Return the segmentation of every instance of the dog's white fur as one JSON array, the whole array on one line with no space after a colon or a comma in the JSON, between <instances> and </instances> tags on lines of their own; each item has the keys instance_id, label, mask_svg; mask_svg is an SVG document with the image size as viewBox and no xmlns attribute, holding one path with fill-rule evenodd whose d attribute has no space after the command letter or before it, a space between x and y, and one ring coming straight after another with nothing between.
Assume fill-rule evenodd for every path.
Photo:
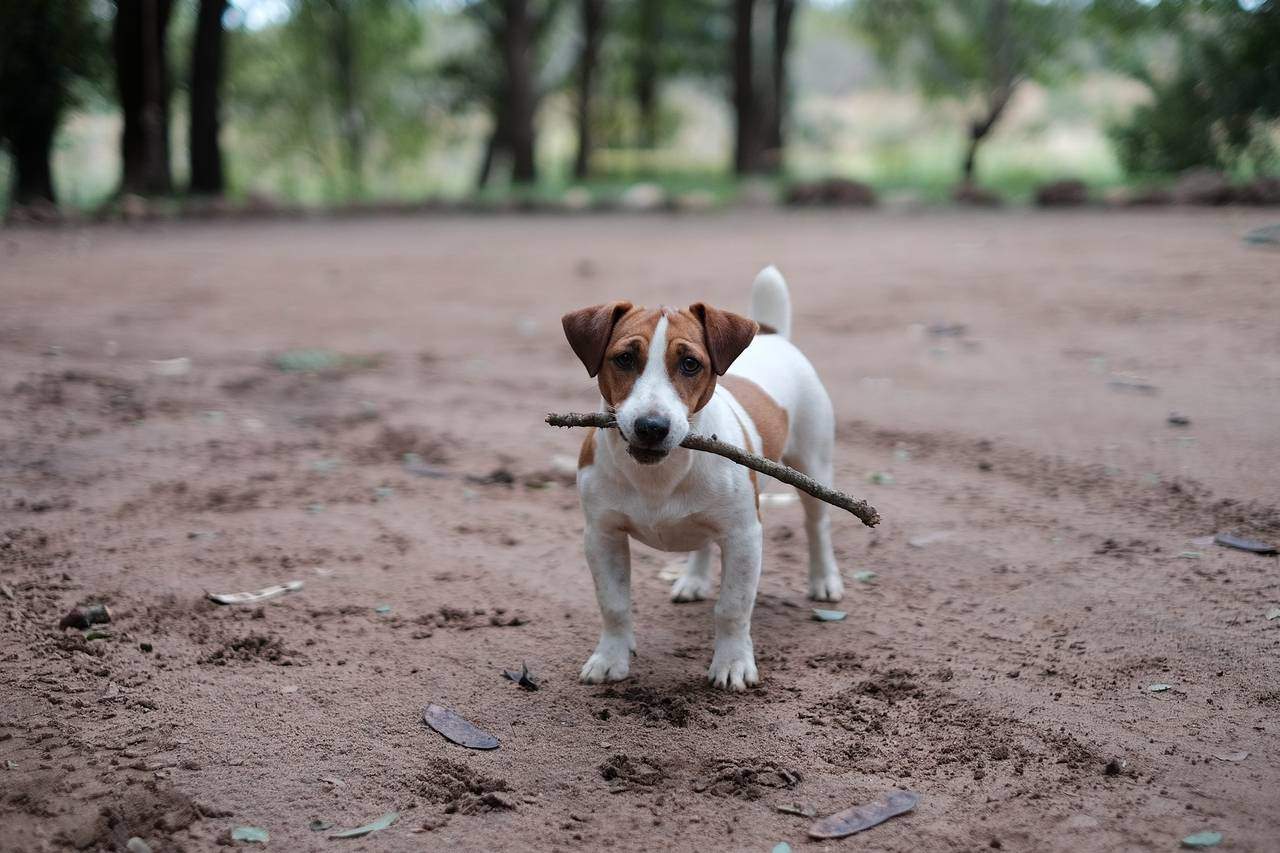
<instances>
[{"instance_id":1,"label":"dog's white fur","mask_svg":"<svg viewBox=\"0 0 1280 853\"><path fill-rule=\"evenodd\" d=\"M578 486L586 521L585 548L604 624L596 649L581 669L580 680L593 684L626 678L635 644L631 615L629 536L659 550L692 552L682 576L674 582L671 595L674 601L695 601L710 596L712 543L720 546L722 570L720 595L715 608L715 647L708 675L714 685L738 691L760 682L749 627L761 570L762 536L754 485L747 469L715 454L690 451L677 446L691 430L759 452L763 440L747 411L724 385L718 385L708 405L691 415L672 385L662 358L650 358L626 399L615 409L620 429L597 431L593 463L579 469ZM790 422L782 461L824 483L831 483L834 422L832 403L813 366L790 341L790 299L782 275L772 265L759 273L753 285L751 318L777 329L777 334L758 335L727 371L754 381L786 411ZM819 601L839 601L844 587L833 555L827 504L801 493L809 548L809 595ZM627 454L627 441L637 416L664 414L672 425L662 448L671 451L660 464L640 465ZM659 319L649 352L664 353L667 318Z\"/></svg>"}]
</instances>

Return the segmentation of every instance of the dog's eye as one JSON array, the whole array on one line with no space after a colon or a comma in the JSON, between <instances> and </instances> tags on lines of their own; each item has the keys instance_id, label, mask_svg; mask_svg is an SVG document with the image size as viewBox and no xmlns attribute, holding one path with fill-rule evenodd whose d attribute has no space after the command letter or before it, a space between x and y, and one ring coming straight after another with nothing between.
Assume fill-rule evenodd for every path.
<instances>
[{"instance_id":1,"label":"dog's eye","mask_svg":"<svg viewBox=\"0 0 1280 853\"><path fill-rule=\"evenodd\" d=\"M696 358L689 356L685 356L679 363L679 368L684 375L691 376L696 375L702 368L701 363Z\"/></svg>"},{"instance_id":2,"label":"dog's eye","mask_svg":"<svg viewBox=\"0 0 1280 853\"><path fill-rule=\"evenodd\" d=\"M624 371L631 370L635 364L635 357L633 353L629 352L621 352L613 358L613 362L617 368Z\"/></svg>"}]
</instances>

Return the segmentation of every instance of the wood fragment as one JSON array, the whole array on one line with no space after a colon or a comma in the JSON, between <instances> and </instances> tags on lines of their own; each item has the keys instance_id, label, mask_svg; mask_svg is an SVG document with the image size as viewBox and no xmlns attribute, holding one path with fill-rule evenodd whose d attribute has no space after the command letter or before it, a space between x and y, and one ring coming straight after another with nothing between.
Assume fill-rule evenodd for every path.
<instances>
[{"instance_id":1,"label":"wood fragment","mask_svg":"<svg viewBox=\"0 0 1280 853\"><path fill-rule=\"evenodd\" d=\"M875 527L881 520L878 511L868 503L831 488L792 468L745 451L735 446L711 437L690 433L680 444L684 448L716 454L799 489L810 495L851 513L869 527ZM584 413L548 414L545 423L558 427L578 427L617 428L616 420L606 412Z\"/></svg>"}]
</instances>

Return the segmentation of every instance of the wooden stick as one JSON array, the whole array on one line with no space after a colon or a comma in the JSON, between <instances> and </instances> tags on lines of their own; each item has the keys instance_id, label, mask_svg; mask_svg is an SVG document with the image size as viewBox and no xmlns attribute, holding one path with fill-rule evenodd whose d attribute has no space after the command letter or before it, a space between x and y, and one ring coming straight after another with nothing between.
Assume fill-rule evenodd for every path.
<instances>
[{"instance_id":1,"label":"wooden stick","mask_svg":"<svg viewBox=\"0 0 1280 853\"><path fill-rule=\"evenodd\" d=\"M690 432L680 444L684 448L717 454L782 482L790 484L812 496L851 513L869 527L873 527L881 521L878 511L868 503L826 486L797 470L757 455L748 453L713 436L708 437ZM616 428L617 424L612 415L597 412L587 413L548 414L545 423L558 427L577 427Z\"/></svg>"}]
</instances>

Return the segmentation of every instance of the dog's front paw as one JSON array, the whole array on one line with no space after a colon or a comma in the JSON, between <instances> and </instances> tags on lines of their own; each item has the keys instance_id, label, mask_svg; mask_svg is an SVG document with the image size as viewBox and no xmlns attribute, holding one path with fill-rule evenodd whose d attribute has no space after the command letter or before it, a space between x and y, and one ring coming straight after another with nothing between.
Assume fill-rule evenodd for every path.
<instances>
[{"instance_id":1,"label":"dog's front paw","mask_svg":"<svg viewBox=\"0 0 1280 853\"><path fill-rule=\"evenodd\" d=\"M844 586L838 571L831 571L822 577L810 580L810 586L809 597L815 601L832 602L839 602L844 596Z\"/></svg>"},{"instance_id":2,"label":"dog's front paw","mask_svg":"<svg viewBox=\"0 0 1280 853\"><path fill-rule=\"evenodd\" d=\"M745 642L729 642L718 644L708 674L708 679L714 686L734 691L743 691L749 686L756 686L760 680L751 644L749 640Z\"/></svg>"},{"instance_id":3,"label":"dog's front paw","mask_svg":"<svg viewBox=\"0 0 1280 853\"><path fill-rule=\"evenodd\" d=\"M629 671L630 644L625 641L617 642L601 640L596 650L585 663L580 673L580 681L584 683L595 684L611 681L619 681L627 678Z\"/></svg>"},{"instance_id":4,"label":"dog's front paw","mask_svg":"<svg viewBox=\"0 0 1280 853\"><path fill-rule=\"evenodd\" d=\"M710 596L710 581L707 577L685 573L674 581L671 590L671 600L675 602L688 602L704 600Z\"/></svg>"}]
</instances>

